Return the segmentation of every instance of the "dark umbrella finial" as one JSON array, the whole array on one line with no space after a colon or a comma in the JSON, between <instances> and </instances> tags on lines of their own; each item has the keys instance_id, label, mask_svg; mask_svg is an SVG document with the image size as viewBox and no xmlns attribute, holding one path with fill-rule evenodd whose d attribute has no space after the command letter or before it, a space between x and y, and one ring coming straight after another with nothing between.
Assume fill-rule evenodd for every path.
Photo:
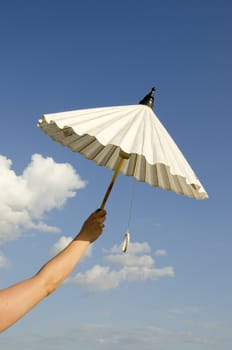
<instances>
[{"instance_id":1,"label":"dark umbrella finial","mask_svg":"<svg viewBox=\"0 0 232 350\"><path fill-rule=\"evenodd\" d=\"M141 104L145 105L151 108L153 108L154 98L154 94L156 90L155 87L152 87L152 88L149 94L148 94L138 103Z\"/></svg>"}]
</instances>

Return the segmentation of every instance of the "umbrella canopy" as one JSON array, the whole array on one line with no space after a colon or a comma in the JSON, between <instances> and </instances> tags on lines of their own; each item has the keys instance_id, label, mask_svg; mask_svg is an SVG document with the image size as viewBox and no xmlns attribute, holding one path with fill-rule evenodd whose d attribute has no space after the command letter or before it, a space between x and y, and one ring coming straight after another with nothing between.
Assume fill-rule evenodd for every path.
<instances>
[{"instance_id":1,"label":"umbrella canopy","mask_svg":"<svg viewBox=\"0 0 232 350\"><path fill-rule=\"evenodd\" d=\"M209 197L195 174L179 149L160 121L151 108L153 102L154 88L152 92L148 95L138 104L134 105L84 109L52 114L45 114L38 122L39 127L54 140L69 148L73 151L81 154L88 159L92 160L101 166L104 166L116 171L117 175L119 171L128 176L133 176L138 180L163 189L173 191L178 194L183 194L198 199L204 199Z\"/></svg>"}]
</instances>

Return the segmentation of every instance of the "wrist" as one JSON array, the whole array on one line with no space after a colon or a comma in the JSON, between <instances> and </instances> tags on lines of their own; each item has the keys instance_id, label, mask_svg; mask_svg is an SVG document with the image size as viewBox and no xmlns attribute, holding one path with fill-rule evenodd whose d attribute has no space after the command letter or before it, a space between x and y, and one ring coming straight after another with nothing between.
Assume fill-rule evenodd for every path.
<instances>
[{"instance_id":1,"label":"wrist","mask_svg":"<svg viewBox=\"0 0 232 350\"><path fill-rule=\"evenodd\" d=\"M84 242L83 243L83 244L88 245L92 244L91 243L91 241L87 236L83 230L81 230L76 236L74 239L74 241Z\"/></svg>"}]
</instances>

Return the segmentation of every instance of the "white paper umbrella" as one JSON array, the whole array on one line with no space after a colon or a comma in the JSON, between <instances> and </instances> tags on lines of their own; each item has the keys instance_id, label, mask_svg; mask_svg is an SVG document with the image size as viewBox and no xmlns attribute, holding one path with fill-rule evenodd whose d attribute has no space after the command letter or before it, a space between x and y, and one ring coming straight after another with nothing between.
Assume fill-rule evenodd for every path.
<instances>
[{"instance_id":1,"label":"white paper umbrella","mask_svg":"<svg viewBox=\"0 0 232 350\"><path fill-rule=\"evenodd\" d=\"M101 166L107 167L115 171L102 203L101 208L105 207L104 206L119 172L125 175L134 177L139 181L145 182L150 185L198 199L204 199L209 197L195 174L179 149L173 140L152 110L155 89L153 88L150 94L146 96L139 104L135 105L109 107L85 109L52 114L45 114L38 123L39 127L54 140L69 148L73 151L81 154L88 159L92 160Z\"/></svg>"}]
</instances>

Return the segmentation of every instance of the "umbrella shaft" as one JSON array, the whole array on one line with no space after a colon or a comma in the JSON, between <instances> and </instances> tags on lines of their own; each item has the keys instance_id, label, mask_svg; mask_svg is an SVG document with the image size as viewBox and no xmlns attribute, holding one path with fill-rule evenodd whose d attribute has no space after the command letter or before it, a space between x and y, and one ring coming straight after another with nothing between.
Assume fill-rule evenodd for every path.
<instances>
[{"instance_id":1,"label":"umbrella shaft","mask_svg":"<svg viewBox=\"0 0 232 350\"><path fill-rule=\"evenodd\" d=\"M103 209L104 209L106 202L110 194L114 184L116 180L122 166L122 165L124 158L120 158L119 162L116 169L115 170L114 174L110 183L108 187L102 202L100 208Z\"/></svg>"}]
</instances>

